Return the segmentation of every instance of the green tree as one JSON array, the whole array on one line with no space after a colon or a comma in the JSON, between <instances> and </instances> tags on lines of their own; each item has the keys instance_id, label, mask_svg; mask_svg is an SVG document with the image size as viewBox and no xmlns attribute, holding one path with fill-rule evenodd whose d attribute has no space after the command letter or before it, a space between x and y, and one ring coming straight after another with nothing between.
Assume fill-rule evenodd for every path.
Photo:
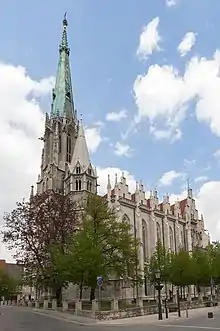
<instances>
[{"instance_id":1,"label":"green tree","mask_svg":"<svg viewBox=\"0 0 220 331\"><path fill-rule=\"evenodd\" d=\"M0 270L0 300L2 296L3 297L7 300L8 299L17 293L18 287L20 283L19 282L19 281L12 277L8 275L8 273L3 270Z\"/></svg>"},{"instance_id":2,"label":"green tree","mask_svg":"<svg viewBox=\"0 0 220 331\"><path fill-rule=\"evenodd\" d=\"M200 291L200 286L205 286L210 285L210 280L212 276L212 264L210 264L210 260L209 255L207 250L199 247L197 247L193 250L192 255L192 260L193 264L192 273L194 275L193 279L193 285L197 285L198 291L199 293Z\"/></svg>"},{"instance_id":3,"label":"green tree","mask_svg":"<svg viewBox=\"0 0 220 331\"><path fill-rule=\"evenodd\" d=\"M67 248L69 243L72 239L72 235L78 224L78 218L76 212L76 205L69 196L63 196L50 190L38 195L37 195L30 201L17 203L17 207L11 212L4 216L5 225L3 233L3 242L7 245L9 249L16 251L14 258L24 266L26 284L30 283L36 287L51 288L58 301L61 301L62 287L66 286L68 283L63 276L63 274L59 274L54 261L53 250L50 248L56 243L56 249L63 254Z\"/></svg>"},{"instance_id":4,"label":"green tree","mask_svg":"<svg viewBox=\"0 0 220 331\"><path fill-rule=\"evenodd\" d=\"M155 251L151 257L148 264L146 265L145 270L146 277L147 277L151 284L155 283L156 279L155 277L156 271L160 271L161 282L162 281L167 282L169 279L169 269L171 260L171 256L170 252L166 249L160 240L159 240L156 245Z\"/></svg>"},{"instance_id":5,"label":"green tree","mask_svg":"<svg viewBox=\"0 0 220 331\"><path fill-rule=\"evenodd\" d=\"M216 243L209 244L206 248L206 249L208 256L208 262L209 260L211 278L214 280L215 284L220 284L220 243L218 242L214 242Z\"/></svg>"},{"instance_id":6,"label":"green tree","mask_svg":"<svg viewBox=\"0 0 220 331\"><path fill-rule=\"evenodd\" d=\"M131 232L131 227L129 223L119 221L115 210L109 207L108 202L98 195L90 194L82 209L81 221L82 221L80 228L73 236L72 243L64 255L57 254L57 265L68 278L71 282L80 284L82 290L82 286L87 286L91 288L91 292L90 299L93 300L96 286L96 282L97 276L101 275L105 281L111 276L121 277L128 276L134 281L138 281L139 277L139 273L137 253L139 244Z\"/></svg>"},{"instance_id":7,"label":"green tree","mask_svg":"<svg viewBox=\"0 0 220 331\"><path fill-rule=\"evenodd\" d=\"M169 282L174 285L179 286L185 286L193 284L194 278L193 273L192 275L193 265L193 260L188 251L181 250L176 254L172 254L171 257L171 261L169 269Z\"/></svg>"}]
</instances>

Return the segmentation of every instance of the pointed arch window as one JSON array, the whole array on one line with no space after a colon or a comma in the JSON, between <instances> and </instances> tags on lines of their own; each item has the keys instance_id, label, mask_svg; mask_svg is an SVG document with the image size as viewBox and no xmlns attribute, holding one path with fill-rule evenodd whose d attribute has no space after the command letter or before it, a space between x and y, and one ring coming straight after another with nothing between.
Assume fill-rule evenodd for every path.
<instances>
[{"instance_id":1,"label":"pointed arch window","mask_svg":"<svg viewBox=\"0 0 220 331\"><path fill-rule=\"evenodd\" d=\"M77 166L76 169L76 174L80 174L81 173L81 169L80 166Z\"/></svg>"},{"instance_id":2,"label":"pointed arch window","mask_svg":"<svg viewBox=\"0 0 220 331\"><path fill-rule=\"evenodd\" d=\"M88 172L88 174L91 175L91 169L89 167Z\"/></svg>"},{"instance_id":3,"label":"pointed arch window","mask_svg":"<svg viewBox=\"0 0 220 331\"><path fill-rule=\"evenodd\" d=\"M89 186L89 190L91 193L92 189L92 183L90 181Z\"/></svg>"},{"instance_id":4,"label":"pointed arch window","mask_svg":"<svg viewBox=\"0 0 220 331\"><path fill-rule=\"evenodd\" d=\"M62 141L61 134L59 134L59 153L61 153L62 149Z\"/></svg>"},{"instance_id":5,"label":"pointed arch window","mask_svg":"<svg viewBox=\"0 0 220 331\"><path fill-rule=\"evenodd\" d=\"M160 225L157 221L156 226L156 228L157 242L161 241L161 230Z\"/></svg>"},{"instance_id":6,"label":"pointed arch window","mask_svg":"<svg viewBox=\"0 0 220 331\"><path fill-rule=\"evenodd\" d=\"M147 225L145 221L146 220L142 220L142 233L143 249L143 253L144 261L146 262L148 258L148 234Z\"/></svg>"},{"instance_id":7,"label":"pointed arch window","mask_svg":"<svg viewBox=\"0 0 220 331\"><path fill-rule=\"evenodd\" d=\"M79 180L78 183L78 190L80 191L82 189L81 186L81 180Z\"/></svg>"},{"instance_id":8,"label":"pointed arch window","mask_svg":"<svg viewBox=\"0 0 220 331\"><path fill-rule=\"evenodd\" d=\"M89 181L87 181L87 191L89 191Z\"/></svg>"},{"instance_id":9,"label":"pointed arch window","mask_svg":"<svg viewBox=\"0 0 220 331\"><path fill-rule=\"evenodd\" d=\"M173 230L171 226L169 226L169 240L170 242L169 243L170 249L173 253L174 249L174 239Z\"/></svg>"},{"instance_id":10,"label":"pointed arch window","mask_svg":"<svg viewBox=\"0 0 220 331\"><path fill-rule=\"evenodd\" d=\"M78 191L78 180L76 180L75 183L75 190Z\"/></svg>"},{"instance_id":11,"label":"pointed arch window","mask_svg":"<svg viewBox=\"0 0 220 331\"><path fill-rule=\"evenodd\" d=\"M181 229L181 247L184 248L185 246L184 233Z\"/></svg>"},{"instance_id":12,"label":"pointed arch window","mask_svg":"<svg viewBox=\"0 0 220 331\"><path fill-rule=\"evenodd\" d=\"M67 135L67 139L66 154L66 160L69 164L71 161L71 137L69 133Z\"/></svg>"}]
</instances>

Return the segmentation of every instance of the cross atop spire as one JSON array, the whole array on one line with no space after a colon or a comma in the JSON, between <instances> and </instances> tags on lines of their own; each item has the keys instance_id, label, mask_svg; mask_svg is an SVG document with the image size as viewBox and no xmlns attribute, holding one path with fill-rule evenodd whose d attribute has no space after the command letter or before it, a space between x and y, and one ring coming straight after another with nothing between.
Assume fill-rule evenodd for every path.
<instances>
[{"instance_id":1,"label":"cross atop spire","mask_svg":"<svg viewBox=\"0 0 220 331\"><path fill-rule=\"evenodd\" d=\"M65 12L63 20L63 26L62 37L61 42L59 48L59 60L57 73L56 78L55 88L53 90L53 99L51 109L51 117L65 117L69 119L75 119L74 105L73 98L71 78L69 58L70 50L68 45L67 32L67 28L68 24Z\"/></svg>"}]
</instances>

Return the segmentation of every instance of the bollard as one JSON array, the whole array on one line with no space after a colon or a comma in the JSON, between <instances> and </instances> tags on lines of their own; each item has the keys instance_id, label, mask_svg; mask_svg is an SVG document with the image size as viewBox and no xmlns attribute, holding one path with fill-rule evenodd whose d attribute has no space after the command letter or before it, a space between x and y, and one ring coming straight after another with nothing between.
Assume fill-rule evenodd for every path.
<instances>
[{"instance_id":1,"label":"bollard","mask_svg":"<svg viewBox=\"0 0 220 331\"><path fill-rule=\"evenodd\" d=\"M214 316L213 317L213 312L208 312L208 318L213 318Z\"/></svg>"},{"instance_id":2,"label":"bollard","mask_svg":"<svg viewBox=\"0 0 220 331\"><path fill-rule=\"evenodd\" d=\"M187 303L185 308L186 312L186 318L190 317L188 315L188 307Z\"/></svg>"},{"instance_id":3,"label":"bollard","mask_svg":"<svg viewBox=\"0 0 220 331\"><path fill-rule=\"evenodd\" d=\"M167 320L168 318L168 310L169 312L167 305L167 298L165 298L165 315Z\"/></svg>"}]
</instances>

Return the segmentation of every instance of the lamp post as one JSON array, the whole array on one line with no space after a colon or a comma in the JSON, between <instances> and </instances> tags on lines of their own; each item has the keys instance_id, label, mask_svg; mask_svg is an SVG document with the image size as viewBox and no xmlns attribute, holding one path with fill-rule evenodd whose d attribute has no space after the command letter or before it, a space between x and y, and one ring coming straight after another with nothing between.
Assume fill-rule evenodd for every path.
<instances>
[{"instance_id":1,"label":"lamp post","mask_svg":"<svg viewBox=\"0 0 220 331\"><path fill-rule=\"evenodd\" d=\"M163 287L163 284L161 282L161 274L160 270L157 270L155 273L155 280L156 280L155 284L155 288L158 292L158 319L161 320L163 319L162 315L162 311L161 296L161 291Z\"/></svg>"},{"instance_id":2,"label":"lamp post","mask_svg":"<svg viewBox=\"0 0 220 331\"><path fill-rule=\"evenodd\" d=\"M179 290L179 286L177 286L177 291L176 289L177 297L177 305L178 317L181 317L180 302Z\"/></svg>"}]
</instances>

